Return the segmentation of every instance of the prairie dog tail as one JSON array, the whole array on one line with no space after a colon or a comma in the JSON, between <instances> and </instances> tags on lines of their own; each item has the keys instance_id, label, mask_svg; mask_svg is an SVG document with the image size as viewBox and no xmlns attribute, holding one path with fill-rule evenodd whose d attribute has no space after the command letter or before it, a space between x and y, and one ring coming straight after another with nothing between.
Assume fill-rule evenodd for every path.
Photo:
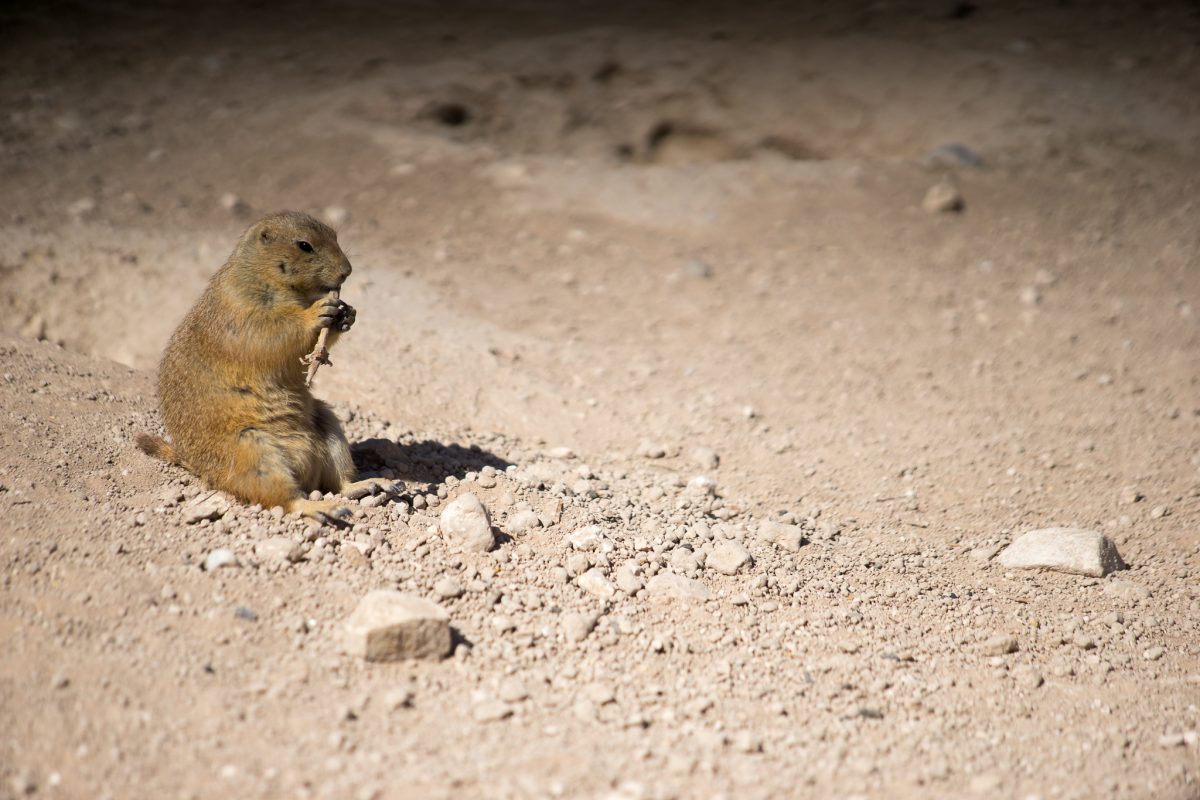
<instances>
[{"instance_id":1,"label":"prairie dog tail","mask_svg":"<svg viewBox=\"0 0 1200 800\"><path fill-rule=\"evenodd\" d=\"M174 447L163 438L144 433L138 433L135 437L136 446L146 454L171 464L179 465L178 458Z\"/></svg>"}]
</instances>

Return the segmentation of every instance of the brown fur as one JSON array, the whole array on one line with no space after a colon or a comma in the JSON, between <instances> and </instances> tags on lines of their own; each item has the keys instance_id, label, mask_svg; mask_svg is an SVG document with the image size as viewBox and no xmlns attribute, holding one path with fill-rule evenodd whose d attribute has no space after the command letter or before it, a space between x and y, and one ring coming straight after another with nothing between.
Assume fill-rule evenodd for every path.
<instances>
[{"instance_id":1,"label":"brown fur","mask_svg":"<svg viewBox=\"0 0 1200 800\"><path fill-rule=\"evenodd\" d=\"M299 359L311 351L321 328L330 327L327 347L354 321L353 309L326 297L352 273L332 228L305 214L285 211L259 220L244 233L233 252L170 339L159 367L158 389L164 421L172 442L139 433L137 446L152 456L184 466L214 487L228 492L241 500L318 517L345 515L338 502L305 500L312 490L358 496L382 488L378 481L353 482L355 470L341 425L327 405L314 398L304 383L305 370ZM300 242L308 242L313 252L304 252Z\"/></svg>"}]
</instances>

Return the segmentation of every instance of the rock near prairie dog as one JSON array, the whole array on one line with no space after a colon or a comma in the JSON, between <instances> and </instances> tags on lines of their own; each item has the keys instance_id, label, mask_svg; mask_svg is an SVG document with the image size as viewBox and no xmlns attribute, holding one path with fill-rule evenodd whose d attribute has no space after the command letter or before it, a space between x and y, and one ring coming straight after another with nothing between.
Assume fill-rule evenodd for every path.
<instances>
[{"instance_id":1,"label":"rock near prairie dog","mask_svg":"<svg viewBox=\"0 0 1200 800\"><path fill-rule=\"evenodd\" d=\"M355 322L355 310L330 293L339 289L353 269L329 226L303 213L282 212L263 218L250 227L170 339L159 367L158 390L162 413L171 442L144 433L137 436L137 447L152 456L183 466L213 486L246 501L322 519L342 519L350 514L339 501L305 499L314 490L355 498L380 491L396 491L389 482L372 479L354 482L356 471L342 427L329 407L310 394L300 358L312 350L321 330L328 329L327 347Z\"/></svg>"}]
</instances>

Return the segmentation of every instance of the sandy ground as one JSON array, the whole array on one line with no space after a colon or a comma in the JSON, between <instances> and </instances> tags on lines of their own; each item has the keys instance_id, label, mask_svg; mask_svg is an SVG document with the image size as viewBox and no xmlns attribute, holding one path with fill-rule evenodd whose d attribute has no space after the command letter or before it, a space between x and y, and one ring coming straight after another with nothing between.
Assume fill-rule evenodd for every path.
<instances>
[{"instance_id":1,"label":"sandy ground","mask_svg":"<svg viewBox=\"0 0 1200 800\"><path fill-rule=\"evenodd\" d=\"M784 4L352 4L246 11L210 3L185 13L168 4L6 5L0 15L0 500L0 797L810 797L1200 798L1200 37L1194 4L1058 4L860 3L810 9ZM331 218L356 268L342 294L360 313L316 385L344 419L362 469L406 481L401 501L357 508L353 527L339 530L233 505L217 521L186 522L204 487L133 449L134 432L159 429L152 372L167 337L250 220L284 207ZM368 665L340 651L341 621L371 588L397 588L439 600L450 613L458 647L447 661ZM1103 579L1005 569L992 556L1021 533L1058 524L1106 533L1130 567ZM481 497L502 537L493 554L457 553L437 531L440 508L465 490ZM663 599L638 585L657 573L687 576L709 599ZM924 211L925 191L947 178L958 184L962 213ZM743 542L754 560L727 576L705 559L728 542ZM766 540L771 521L800 526L805 541L795 552ZM301 544L303 560L281 564L261 543L280 535ZM981 163L929 158L949 143L965 144ZM199 565L222 546L242 565L206 573ZM594 549L574 549L567 537L589 524L601 530ZM994 636L1014 636L1017 652L992 654ZM599 598L581 573L621 588Z\"/></svg>"}]
</instances>

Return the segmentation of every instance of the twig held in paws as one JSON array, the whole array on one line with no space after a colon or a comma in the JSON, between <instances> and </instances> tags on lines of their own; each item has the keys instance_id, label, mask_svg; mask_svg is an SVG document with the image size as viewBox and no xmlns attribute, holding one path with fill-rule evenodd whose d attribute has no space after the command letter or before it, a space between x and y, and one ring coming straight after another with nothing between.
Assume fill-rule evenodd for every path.
<instances>
[{"instance_id":1,"label":"twig held in paws","mask_svg":"<svg viewBox=\"0 0 1200 800\"><path fill-rule=\"evenodd\" d=\"M308 367L305 379L305 385L310 387L318 369L321 365L333 365L328 357L329 353L326 343L330 328L326 327L320 330L313 351L299 360ZM337 300L339 296L338 291L331 291L328 296L328 300Z\"/></svg>"}]
</instances>

